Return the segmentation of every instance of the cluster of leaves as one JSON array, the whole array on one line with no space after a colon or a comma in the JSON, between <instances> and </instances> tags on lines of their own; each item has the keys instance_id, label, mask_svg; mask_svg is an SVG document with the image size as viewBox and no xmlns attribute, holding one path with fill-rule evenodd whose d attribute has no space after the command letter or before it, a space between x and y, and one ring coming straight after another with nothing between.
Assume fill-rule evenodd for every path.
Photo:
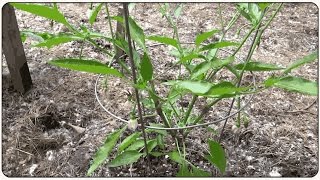
<instances>
[{"instance_id":1,"label":"cluster of leaves","mask_svg":"<svg viewBox=\"0 0 320 180\"><path fill-rule=\"evenodd\" d=\"M142 102L143 106L158 114L161 120L158 124L149 123L152 127L171 128L175 127L186 128L175 132L151 128L146 130L148 137L154 137L146 140L147 147L140 131L133 133L118 144L119 139L127 128L126 126L108 135L105 141L95 155L87 174L90 175L107 159L109 168L132 164L148 154L156 157L160 156L169 155L171 160L178 163L180 168L176 176L211 176L212 174L197 167L187 160L183 138L188 137L190 130L185 127L199 124L202 120L205 110L199 116L191 111L198 97L205 97L209 103L205 107L209 107L224 98L235 98L241 95L259 92L251 86L241 86L240 82L243 74L247 72L272 71L282 71L281 75L269 77L259 85L263 90L268 88L275 87L310 95L317 96L317 83L299 77L291 76L290 72L296 68L316 60L318 56L317 51L303 58L285 68L274 64L264 63L260 61L251 59L252 54L264 30L273 19L280 7L273 11L269 10L275 4L267 3L237 3L237 12L226 27L211 30L197 35L194 40L195 48L184 48L179 38L179 34L176 21L182 13L182 4L178 5L171 14L169 3L165 3L160 7L160 12L174 30L173 37L154 35L146 36L143 30L131 16L128 21L131 37L140 50L133 49L133 60L138 72L137 83L131 82L132 86L140 91L145 91L148 95ZM64 43L72 41L82 41L98 47L94 40L100 38L110 42L115 47L122 49L126 54L130 54L128 41L124 38L112 35L109 37L103 34L91 31L90 26L81 25L78 29L68 22L54 2L52 7L35 4L11 3L14 7L46 18L62 24L70 30L66 33L52 34L45 32L34 32L26 30L21 32L22 41L29 37L38 41L37 47L45 47L49 48ZM158 96L153 83L154 75L152 61L146 42L147 40L162 43L173 48L172 54L176 57L176 65L183 66L188 72L188 77L183 77L179 72L175 80L162 82L169 88L169 92L164 99ZM88 58L82 58L80 53L80 58L70 58L51 60L50 64L74 70L116 76L130 82L130 72L126 75L118 70L99 61ZM224 36L241 15L249 21L251 29L240 43L224 40ZM204 158L217 167L221 173L225 173L226 163L224 151L218 142L208 140L209 150ZM255 30L258 34L253 41L253 45L246 60L239 64L234 58L248 38ZM223 69L229 70L236 78L232 81L223 81L213 80L216 74ZM89 14L89 22L92 27L97 16L103 7L103 3L99 3ZM178 104L179 99L184 99L186 94L191 94L193 98L186 110ZM217 57L217 51L223 48L235 48L234 53L226 57ZM169 152L164 151L170 144L165 143L165 138L170 136L175 142L177 148ZM112 16L108 15L109 21L113 20L125 26L125 18L121 16ZM135 108L133 108L134 114L131 118L128 128L136 130ZM221 40L203 44L218 33L221 35ZM270 19L261 27L266 12L273 13ZM111 57L115 54L100 47L101 52ZM128 69L126 64L119 59L120 65ZM110 154L115 149L115 156L111 161ZM176 136L178 132L182 134L182 140ZM107 4L105 7L108 13Z\"/></svg>"}]
</instances>

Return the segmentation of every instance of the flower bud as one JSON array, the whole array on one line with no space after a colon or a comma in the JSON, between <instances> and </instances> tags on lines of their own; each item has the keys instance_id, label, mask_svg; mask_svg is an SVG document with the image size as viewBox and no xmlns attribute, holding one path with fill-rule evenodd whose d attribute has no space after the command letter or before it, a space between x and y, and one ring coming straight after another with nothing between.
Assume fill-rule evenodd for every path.
<instances>
[{"instance_id":1,"label":"flower bud","mask_svg":"<svg viewBox=\"0 0 320 180\"><path fill-rule=\"evenodd\" d=\"M133 131L137 128L138 124L137 119L130 119L128 123L128 128Z\"/></svg>"}]
</instances>

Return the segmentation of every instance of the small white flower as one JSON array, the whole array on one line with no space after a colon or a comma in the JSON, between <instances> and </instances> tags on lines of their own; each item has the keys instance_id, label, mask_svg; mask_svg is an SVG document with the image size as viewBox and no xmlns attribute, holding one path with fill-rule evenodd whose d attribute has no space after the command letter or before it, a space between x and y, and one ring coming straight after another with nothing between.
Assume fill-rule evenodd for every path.
<instances>
[{"instance_id":1,"label":"small white flower","mask_svg":"<svg viewBox=\"0 0 320 180\"><path fill-rule=\"evenodd\" d=\"M128 128L133 131L137 128L138 124L137 119L130 119L128 123Z\"/></svg>"}]
</instances>

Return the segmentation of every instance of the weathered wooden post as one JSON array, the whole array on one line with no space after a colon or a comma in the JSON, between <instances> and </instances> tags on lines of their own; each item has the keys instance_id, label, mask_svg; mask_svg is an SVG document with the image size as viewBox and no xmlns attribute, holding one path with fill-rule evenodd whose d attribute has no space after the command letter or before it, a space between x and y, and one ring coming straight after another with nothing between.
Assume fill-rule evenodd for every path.
<instances>
[{"instance_id":1,"label":"weathered wooden post","mask_svg":"<svg viewBox=\"0 0 320 180\"><path fill-rule=\"evenodd\" d=\"M18 91L23 94L30 90L32 86L32 81L27 63L25 54L20 36L20 32L18 27L15 13L13 7L8 3L3 6L2 13L2 47L11 76L13 82L14 88Z\"/></svg>"},{"instance_id":2,"label":"weathered wooden post","mask_svg":"<svg viewBox=\"0 0 320 180\"><path fill-rule=\"evenodd\" d=\"M125 31L122 24L121 23L117 21L116 28L115 38L118 39L125 39ZM123 50L116 46L115 49L115 53L114 60L117 60L125 54L125 52ZM122 16L124 16L124 12L123 8L118 8L118 16L124 17Z\"/></svg>"}]
</instances>

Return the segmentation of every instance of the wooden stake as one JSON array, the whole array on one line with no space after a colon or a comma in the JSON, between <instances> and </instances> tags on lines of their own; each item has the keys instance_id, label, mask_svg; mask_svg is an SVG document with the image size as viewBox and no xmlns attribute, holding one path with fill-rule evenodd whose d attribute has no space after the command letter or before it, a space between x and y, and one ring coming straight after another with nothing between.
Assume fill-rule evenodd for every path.
<instances>
[{"instance_id":1,"label":"wooden stake","mask_svg":"<svg viewBox=\"0 0 320 180\"><path fill-rule=\"evenodd\" d=\"M15 13L13 7L8 3L3 6L2 17L2 47L11 76L13 82L14 88L18 91L23 94L30 90L32 86L32 81L29 70L24 50L20 36L20 32L18 27Z\"/></svg>"}]
</instances>

